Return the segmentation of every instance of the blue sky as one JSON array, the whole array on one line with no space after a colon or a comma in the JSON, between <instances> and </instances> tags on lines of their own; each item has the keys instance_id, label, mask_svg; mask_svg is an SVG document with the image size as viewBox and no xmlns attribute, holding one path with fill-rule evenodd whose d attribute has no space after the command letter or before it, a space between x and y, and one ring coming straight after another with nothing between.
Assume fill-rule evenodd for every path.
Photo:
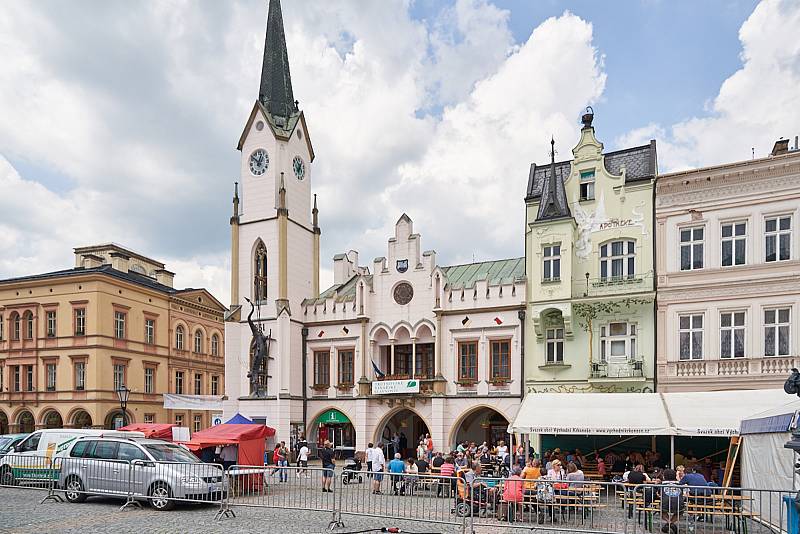
<instances>
[{"instance_id":1,"label":"blue sky","mask_svg":"<svg viewBox=\"0 0 800 534\"><path fill-rule=\"evenodd\" d=\"M596 132L608 151L657 140L660 172L735 161L768 154L775 139L800 134L800 107L796 104L800 82L800 3L795 0L731 1L645 0L637 1L473 0L283 0L283 11L295 96L300 100L317 156L309 175L321 209L323 286L330 278L330 257L353 248L365 259L384 255L395 221L404 212L412 217L425 249L435 249L442 265L523 255L524 192L530 163L546 161L552 134L562 160L578 139L579 116L587 103L594 106ZM181 286L208 287L225 302L229 283L228 221L233 180L238 178L240 155L234 148L257 93L266 24L266 0L159 2L37 0L7 3L0 15L0 232L0 278L64 268L72 264L71 247L113 240L166 262Z\"/></svg>"}]
</instances>

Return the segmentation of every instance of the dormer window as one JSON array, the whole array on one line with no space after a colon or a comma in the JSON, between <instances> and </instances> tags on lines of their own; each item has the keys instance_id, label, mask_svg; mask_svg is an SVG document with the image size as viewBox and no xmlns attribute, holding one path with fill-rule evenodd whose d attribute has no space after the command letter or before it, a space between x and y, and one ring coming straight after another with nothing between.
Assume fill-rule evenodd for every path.
<instances>
[{"instance_id":1,"label":"dormer window","mask_svg":"<svg viewBox=\"0 0 800 534\"><path fill-rule=\"evenodd\" d=\"M589 171L584 171L580 172L580 201L589 200L594 200L595 196L595 173L594 169Z\"/></svg>"}]
</instances>

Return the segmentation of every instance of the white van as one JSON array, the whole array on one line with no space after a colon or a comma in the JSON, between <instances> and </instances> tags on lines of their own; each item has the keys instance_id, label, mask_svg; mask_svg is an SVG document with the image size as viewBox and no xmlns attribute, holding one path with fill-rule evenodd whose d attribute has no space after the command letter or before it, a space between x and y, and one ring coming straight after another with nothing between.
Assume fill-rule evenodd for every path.
<instances>
[{"instance_id":1,"label":"white van","mask_svg":"<svg viewBox=\"0 0 800 534\"><path fill-rule=\"evenodd\" d=\"M0 459L0 485L15 485L15 481L26 480L37 480L58 479L57 464L52 471L49 466L54 459L64 456L73 442L78 438L86 436L103 437L143 438L144 434L140 432L119 431L96 429L43 429L32 433L5 456Z\"/></svg>"}]
</instances>

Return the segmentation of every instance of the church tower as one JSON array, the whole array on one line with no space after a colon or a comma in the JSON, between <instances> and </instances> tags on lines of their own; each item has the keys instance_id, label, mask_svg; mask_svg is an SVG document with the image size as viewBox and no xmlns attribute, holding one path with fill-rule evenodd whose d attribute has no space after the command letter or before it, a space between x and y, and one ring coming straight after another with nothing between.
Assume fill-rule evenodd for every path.
<instances>
[{"instance_id":1,"label":"church tower","mask_svg":"<svg viewBox=\"0 0 800 534\"><path fill-rule=\"evenodd\" d=\"M288 435L292 411L289 398L302 396L300 372L289 373L301 368L302 343L300 322L292 316L299 313L302 300L319 293L319 237L318 212L315 198L312 209L311 185L314 153L304 116L294 95L291 79L280 1L269 0L266 35L258 94L237 145L241 155L239 177L233 198L231 266L231 309L226 326L226 387L230 399L225 406L225 417L236 412L265 421L280 431L279 435ZM269 338L269 359L255 373L257 384L251 383L252 335L248 321L248 314Z\"/></svg>"}]
</instances>

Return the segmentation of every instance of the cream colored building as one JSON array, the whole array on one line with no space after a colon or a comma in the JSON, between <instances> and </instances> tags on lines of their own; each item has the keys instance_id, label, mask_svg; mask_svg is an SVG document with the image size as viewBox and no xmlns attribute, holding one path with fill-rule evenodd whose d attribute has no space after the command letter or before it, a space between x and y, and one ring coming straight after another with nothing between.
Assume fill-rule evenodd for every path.
<instances>
[{"instance_id":1,"label":"cream colored building","mask_svg":"<svg viewBox=\"0 0 800 534\"><path fill-rule=\"evenodd\" d=\"M788 151L788 140L778 141L770 157L663 175L659 177L656 194L658 293L658 328L657 358L659 391L698 391L781 387L791 368L800 365L800 327L800 265L798 228L800 213L800 150Z\"/></svg>"},{"instance_id":2,"label":"cream colored building","mask_svg":"<svg viewBox=\"0 0 800 534\"><path fill-rule=\"evenodd\" d=\"M198 429L211 425L210 412L169 411L164 409L162 393L175 392L177 376L181 376L183 393L192 394L199 376L201 393L224 395L223 306L203 289L176 290L172 286L174 274L166 270L163 264L114 244L75 248L75 266L70 269L0 281L0 432L29 431L35 428L84 427L111 428L120 424L122 417L116 389L123 384L132 390L127 409L127 422L176 422ZM184 330L184 350L176 348L176 331Z\"/></svg>"}]
</instances>

